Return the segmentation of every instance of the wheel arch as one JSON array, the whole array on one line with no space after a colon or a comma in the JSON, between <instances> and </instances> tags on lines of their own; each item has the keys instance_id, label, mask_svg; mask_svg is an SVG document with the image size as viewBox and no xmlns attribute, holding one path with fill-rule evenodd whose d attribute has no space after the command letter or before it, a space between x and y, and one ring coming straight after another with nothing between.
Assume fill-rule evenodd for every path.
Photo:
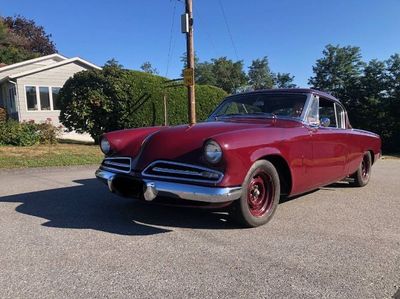
<instances>
[{"instance_id":1,"label":"wheel arch","mask_svg":"<svg viewBox=\"0 0 400 299\"><path fill-rule=\"evenodd\" d=\"M273 164L277 171L279 176L280 182L280 184L281 194L285 195L289 195L292 189L292 174L290 170L290 168L287 162L281 155L276 154L272 154L270 155L266 155L262 157L261 157L257 160L266 160Z\"/></svg>"},{"instance_id":2,"label":"wheel arch","mask_svg":"<svg viewBox=\"0 0 400 299\"><path fill-rule=\"evenodd\" d=\"M367 151L370 153L371 157L371 164L374 164L375 160L375 156L374 151L370 149L370 150Z\"/></svg>"}]
</instances>

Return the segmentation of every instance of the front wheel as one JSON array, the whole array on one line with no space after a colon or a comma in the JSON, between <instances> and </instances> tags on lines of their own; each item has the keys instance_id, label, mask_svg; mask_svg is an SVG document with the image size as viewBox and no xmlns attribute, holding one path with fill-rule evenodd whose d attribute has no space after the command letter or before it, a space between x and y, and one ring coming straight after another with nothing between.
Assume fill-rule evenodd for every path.
<instances>
[{"instance_id":1,"label":"front wheel","mask_svg":"<svg viewBox=\"0 0 400 299\"><path fill-rule=\"evenodd\" d=\"M364 155L362 160L357 171L350 177L354 178L354 183L353 181L352 185L358 187L362 187L368 184L371 174L372 162L371 153L367 151Z\"/></svg>"},{"instance_id":2,"label":"front wheel","mask_svg":"<svg viewBox=\"0 0 400 299\"><path fill-rule=\"evenodd\" d=\"M267 223L272 217L278 205L280 196L280 185L279 176L277 171L273 164L265 160L261 160L254 163L250 169L242 185L243 192L241 198L233 203L233 214L236 220L247 227L256 227Z\"/></svg>"}]
</instances>

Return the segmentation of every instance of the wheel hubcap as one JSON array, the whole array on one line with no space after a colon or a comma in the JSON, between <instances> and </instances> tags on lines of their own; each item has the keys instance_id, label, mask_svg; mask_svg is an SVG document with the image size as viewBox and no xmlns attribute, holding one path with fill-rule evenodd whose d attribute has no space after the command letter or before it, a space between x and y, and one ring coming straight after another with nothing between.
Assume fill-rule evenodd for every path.
<instances>
[{"instance_id":1,"label":"wheel hubcap","mask_svg":"<svg viewBox=\"0 0 400 299\"><path fill-rule=\"evenodd\" d=\"M247 201L250 213L254 216L260 217L266 214L270 209L273 203L274 193L274 189L271 176L263 171L257 171L253 176L248 186L247 195Z\"/></svg>"}]
</instances>

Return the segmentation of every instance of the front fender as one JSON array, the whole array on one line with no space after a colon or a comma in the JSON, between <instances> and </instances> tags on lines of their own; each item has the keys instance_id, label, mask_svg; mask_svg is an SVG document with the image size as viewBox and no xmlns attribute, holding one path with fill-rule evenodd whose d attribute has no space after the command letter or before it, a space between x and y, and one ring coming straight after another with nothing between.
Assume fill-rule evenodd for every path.
<instances>
[{"instance_id":1,"label":"front fender","mask_svg":"<svg viewBox=\"0 0 400 299\"><path fill-rule=\"evenodd\" d=\"M248 171L255 161L269 155L282 155L279 149L280 142L280 132L279 128L268 129L267 133L265 129L255 129L243 130L211 137L220 144L223 151L223 162L225 170L224 178L219 185L224 186L237 186L242 184Z\"/></svg>"},{"instance_id":2,"label":"front fender","mask_svg":"<svg viewBox=\"0 0 400 299\"><path fill-rule=\"evenodd\" d=\"M124 156L128 156L132 157L136 156L139 152L142 144L146 137L153 133L157 132L161 130L165 129L165 127L146 127L144 128L129 129L123 130L115 131L103 134L107 138L110 143L112 151L112 155Z\"/></svg>"}]
</instances>

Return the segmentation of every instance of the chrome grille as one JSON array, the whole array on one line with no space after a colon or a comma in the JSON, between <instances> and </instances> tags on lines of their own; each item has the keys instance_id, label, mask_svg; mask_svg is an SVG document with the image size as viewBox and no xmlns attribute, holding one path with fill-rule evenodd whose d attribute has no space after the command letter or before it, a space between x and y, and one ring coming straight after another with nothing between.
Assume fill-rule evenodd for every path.
<instances>
[{"instance_id":1,"label":"chrome grille","mask_svg":"<svg viewBox=\"0 0 400 299\"><path fill-rule=\"evenodd\" d=\"M102 168L108 170L116 172L129 173L131 172L131 158L129 157L110 157L104 159L101 165Z\"/></svg>"},{"instance_id":2,"label":"chrome grille","mask_svg":"<svg viewBox=\"0 0 400 299\"><path fill-rule=\"evenodd\" d=\"M142 173L142 176L162 178L167 179L182 180L192 182L219 183L223 177L223 173L215 170L195 165L188 164L176 162L159 160L152 163L147 167L145 169Z\"/></svg>"}]
</instances>

